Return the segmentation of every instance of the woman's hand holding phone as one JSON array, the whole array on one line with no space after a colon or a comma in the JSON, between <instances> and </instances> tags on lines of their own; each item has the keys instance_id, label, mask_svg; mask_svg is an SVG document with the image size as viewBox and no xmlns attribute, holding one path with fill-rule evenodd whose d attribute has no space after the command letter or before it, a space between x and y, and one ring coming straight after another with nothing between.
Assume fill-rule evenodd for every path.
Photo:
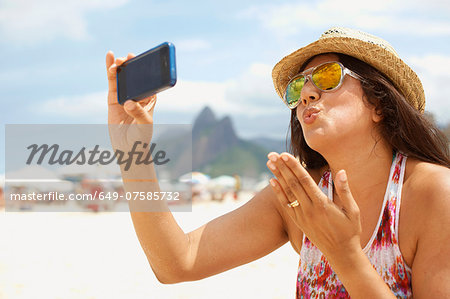
<instances>
[{"instance_id":1,"label":"woman's hand holding phone","mask_svg":"<svg viewBox=\"0 0 450 299\"><path fill-rule=\"evenodd\" d=\"M125 57L115 58L113 52L109 51L106 56L106 65L108 84L108 120L110 136L113 148L122 150L126 152L130 150L135 142L139 141L149 143L152 137L153 127L153 113L156 101L156 95L143 99L138 102L129 100L123 105L118 104L117 87L117 67L136 56L130 53Z\"/></svg>"},{"instance_id":2,"label":"woman's hand holding phone","mask_svg":"<svg viewBox=\"0 0 450 299\"><path fill-rule=\"evenodd\" d=\"M156 101L156 94L146 99L137 102L130 100L126 102L123 106L118 103L117 92L117 76L116 71L118 66L122 64L126 61L136 56L130 53L127 57L115 58L113 52L109 51L106 56L106 64L108 83L108 124L153 124L153 113Z\"/></svg>"},{"instance_id":3,"label":"woman's hand holding phone","mask_svg":"<svg viewBox=\"0 0 450 299\"><path fill-rule=\"evenodd\" d=\"M150 144L153 134L153 113L156 101L156 95L143 99L138 102L131 100L126 101L124 105L118 104L117 87L117 76L116 71L118 66L122 64L135 56L131 53L125 58L115 58L113 52L109 51L106 56L106 66L108 82L108 127L112 146L114 150L119 150L126 154L134 149L137 145L142 150L148 150L148 147L142 148L142 144ZM133 160L132 166L127 169L123 168L125 164L121 164L122 175L123 181L141 179L156 180L156 176L152 165L151 168L136 165ZM132 190L140 190L141 186L127 185L126 188Z\"/></svg>"},{"instance_id":4,"label":"woman's hand holding phone","mask_svg":"<svg viewBox=\"0 0 450 299\"><path fill-rule=\"evenodd\" d=\"M150 144L153 134L153 112L156 101L156 95L137 101L129 100L123 105L118 104L117 85L117 67L135 56L129 53L127 57L115 58L113 52L109 51L106 56L106 65L108 84L108 127L112 146L115 151L118 150L126 154L132 152L136 149L143 152L149 150L149 146L145 147L144 144ZM133 161L127 166L128 162L120 165L125 192L159 192L158 182L153 164L145 165L137 163L136 156L132 156ZM136 212L147 211L158 211L167 210L163 203L148 201L130 201L130 211Z\"/></svg>"}]
</instances>

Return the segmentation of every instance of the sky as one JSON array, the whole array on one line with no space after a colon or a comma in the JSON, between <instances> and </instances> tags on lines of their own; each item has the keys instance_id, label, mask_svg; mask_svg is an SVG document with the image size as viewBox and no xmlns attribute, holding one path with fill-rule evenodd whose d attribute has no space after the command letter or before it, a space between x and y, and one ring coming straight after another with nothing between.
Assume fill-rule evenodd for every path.
<instances>
[{"instance_id":1,"label":"sky","mask_svg":"<svg viewBox=\"0 0 450 299\"><path fill-rule=\"evenodd\" d=\"M210 106L218 117L231 115L238 135L245 138L262 136L282 139L286 136L290 112L275 93L271 77L271 69L282 57L315 40L327 29L333 26L343 26L359 29L384 38L392 44L401 58L417 72L423 83L427 99L426 110L433 113L440 126L450 122L450 13L450 2L445 0L420 1L416 0L380 0L376 2L347 0L291 1L250 1L112 0L0 0L0 55L1 59L0 78L2 124L102 124L107 122L105 55L110 49L118 56L126 56L129 52L139 54L165 41L174 42L176 49L178 81L175 87L159 94L155 114L155 123L190 123L205 105ZM4 130L0 130L1 139L4 144ZM1 145L1 157L5 156Z\"/></svg>"}]
</instances>

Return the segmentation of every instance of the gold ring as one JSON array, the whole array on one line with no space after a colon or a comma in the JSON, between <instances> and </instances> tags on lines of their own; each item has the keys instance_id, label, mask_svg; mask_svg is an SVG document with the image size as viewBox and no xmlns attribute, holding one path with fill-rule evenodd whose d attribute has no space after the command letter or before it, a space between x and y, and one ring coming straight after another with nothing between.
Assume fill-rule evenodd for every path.
<instances>
[{"instance_id":1,"label":"gold ring","mask_svg":"<svg viewBox=\"0 0 450 299\"><path fill-rule=\"evenodd\" d=\"M295 200L295 201L288 204L287 205L292 208L299 206L299 204L298 200Z\"/></svg>"}]
</instances>

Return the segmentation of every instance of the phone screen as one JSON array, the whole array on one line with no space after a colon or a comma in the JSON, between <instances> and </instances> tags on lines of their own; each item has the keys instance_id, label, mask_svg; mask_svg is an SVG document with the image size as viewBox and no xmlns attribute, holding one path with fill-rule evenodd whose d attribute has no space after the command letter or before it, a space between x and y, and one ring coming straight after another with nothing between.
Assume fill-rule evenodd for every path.
<instances>
[{"instance_id":1,"label":"phone screen","mask_svg":"<svg viewBox=\"0 0 450 299\"><path fill-rule=\"evenodd\" d=\"M127 100L139 100L152 95L175 84L176 76L174 79L174 55L171 55L171 50L169 44L165 43L138 56L120 66L117 71L118 91L119 103L123 104Z\"/></svg>"}]
</instances>

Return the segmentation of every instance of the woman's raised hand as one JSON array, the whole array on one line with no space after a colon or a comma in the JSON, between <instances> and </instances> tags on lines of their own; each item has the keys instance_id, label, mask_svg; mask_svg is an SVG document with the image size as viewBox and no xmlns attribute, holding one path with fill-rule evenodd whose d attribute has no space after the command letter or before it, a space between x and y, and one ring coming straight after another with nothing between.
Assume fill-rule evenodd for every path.
<instances>
[{"instance_id":1,"label":"woman's raised hand","mask_svg":"<svg viewBox=\"0 0 450 299\"><path fill-rule=\"evenodd\" d=\"M287 153L269 153L267 165L277 179L271 179L271 185L279 200L290 216L311 242L318 247L331 263L345 261L345 256L361 249L360 240L361 228L359 207L353 198L349 188L345 171L339 171L336 176L336 191L342 204L338 205L332 201L322 192L308 172L295 157ZM292 208L288 204L296 201L300 204Z\"/></svg>"},{"instance_id":2,"label":"woman's raised hand","mask_svg":"<svg viewBox=\"0 0 450 299\"><path fill-rule=\"evenodd\" d=\"M153 124L153 113L156 101L156 95L137 102L130 100L126 102L123 106L118 103L117 92L117 86L116 75L117 67L136 55L129 53L127 57L115 58L113 52L109 51L106 56L106 66L108 82L108 124Z\"/></svg>"},{"instance_id":3,"label":"woman's raised hand","mask_svg":"<svg viewBox=\"0 0 450 299\"><path fill-rule=\"evenodd\" d=\"M129 150L136 142L149 143L152 137L153 129L153 113L156 101L156 95L149 97L138 102L127 100L123 106L118 103L117 90L117 81L116 77L117 67L136 55L130 53L127 57L115 58L113 52L109 51L106 56L106 67L108 82L108 117L109 131L113 148L125 151Z\"/></svg>"}]
</instances>

